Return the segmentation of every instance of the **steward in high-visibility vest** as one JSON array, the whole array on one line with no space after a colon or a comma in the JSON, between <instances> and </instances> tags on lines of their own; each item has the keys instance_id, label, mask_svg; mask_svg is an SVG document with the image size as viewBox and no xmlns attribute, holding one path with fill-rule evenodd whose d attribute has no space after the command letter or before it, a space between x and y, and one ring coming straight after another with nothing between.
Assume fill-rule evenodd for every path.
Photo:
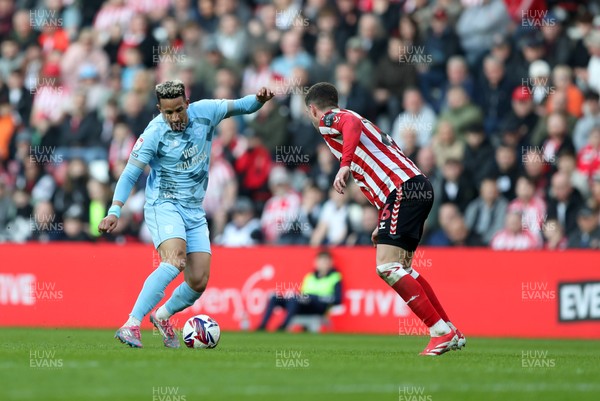
<instances>
[{"instance_id":1,"label":"steward in high-visibility vest","mask_svg":"<svg viewBox=\"0 0 600 401\"><path fill-rule=\"evenodd\" d=\"M292 318L297 314L323 314L333 305L341 304L342 300L342 288L341 284L342 278L341 274L333 267L331 254L327 250L322 250L317 255L315 261L315 270L304 277L299 293L290 292L282 294L273 294L268 302L262 322L258 328L260 330L264 330L270 318L275 307L282 307L287 310L287 315L283 323L279 326L278 330L285 330Z\"/></svg>"}]
</instances>

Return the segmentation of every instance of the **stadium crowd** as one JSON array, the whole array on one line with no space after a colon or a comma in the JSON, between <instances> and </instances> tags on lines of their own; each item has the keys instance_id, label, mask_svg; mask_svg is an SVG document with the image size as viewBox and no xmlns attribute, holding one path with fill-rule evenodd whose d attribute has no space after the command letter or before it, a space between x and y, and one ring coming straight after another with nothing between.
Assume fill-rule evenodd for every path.
<instances>
[{"instance_id":1,"label":"stadium crowd","mask_svg":"<svg viewBox=\"0 0 600 401\"><path fill-rule=\"evenodd\" d=\"M340 95L340 107L352 109L373 121L396 141L430 179L435 187L435 205L426 227L425 246L489 246L495 249L533 249L600 248L600 5L596 1L393 0L0 0L0 241L82 241L151 242L143 221L145 175L141 178L122 213L116 234L101 237L97 229L111 202L114 186L137 138L157 112L154 84L169 79L182 79L191 102L205 98L238 98L266 85L277 95L253 116L224 119L212 144L210 179L204 206L209 218L213 243L229 246L248 246L256 244L368 245L379 215L354 184L343 197L330 188L339 166L306 116L303 97L310 85L323 80L336 84Z\"/></svg>"}]
</instances>

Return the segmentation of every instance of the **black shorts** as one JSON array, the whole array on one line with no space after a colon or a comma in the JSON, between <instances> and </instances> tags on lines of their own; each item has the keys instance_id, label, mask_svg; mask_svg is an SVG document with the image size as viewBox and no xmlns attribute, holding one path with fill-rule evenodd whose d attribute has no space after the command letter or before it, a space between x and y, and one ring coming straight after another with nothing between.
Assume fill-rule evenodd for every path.
<instances>
[{"instance_id":1,"label":"black shorts","mask_svg":"<svg viewBox=\"0 0 600 401\"><path fill-rule=\"evenodd\" d=\"M434 199L433 187L427 178L423 175L419 175L405 182L401 185L400 190L394 190L388 197L384 206L379 213L378 244L383 244L396 246L409 251L415 251L420 241L423 234L424 224L432 208Z\"/></svg>"}]
</instances>

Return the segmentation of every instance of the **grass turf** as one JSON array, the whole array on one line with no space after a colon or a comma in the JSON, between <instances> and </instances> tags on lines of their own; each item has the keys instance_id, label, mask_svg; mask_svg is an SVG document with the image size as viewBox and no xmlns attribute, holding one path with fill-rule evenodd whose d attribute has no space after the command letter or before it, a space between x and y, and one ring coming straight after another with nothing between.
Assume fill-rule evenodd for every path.
<instances>
[{"instance_id":1,"label":"grass turf","mask_svg":"<svg viewBox=\"0 0 600 401\"><path fill-rule=\"evenodd\" d=\"M394 401L493 400L600 400L600 345L592 341L496 339L468 338L467 348L438 357L422 357L418 354L428 341L425 337L290 334L278 333L223 333L219 346L214 350L164 349L160 338L149 331L143 332L144 349L130 349L112 338L113 332L100 330L24 329L0 329L0 400L141 400L145 401L246 400L328 400Z\"/></svg>"}]
</instances>

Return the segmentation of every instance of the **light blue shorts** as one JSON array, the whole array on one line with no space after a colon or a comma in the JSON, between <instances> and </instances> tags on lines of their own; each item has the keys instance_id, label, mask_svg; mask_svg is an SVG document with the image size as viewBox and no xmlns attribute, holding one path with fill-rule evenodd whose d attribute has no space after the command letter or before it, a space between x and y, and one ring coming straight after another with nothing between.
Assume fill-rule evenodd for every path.
<instances>
[{"instance_id":1,"label":"light blue shorts","mask_svg":"<svg viewBox=\"0 0 600 401\"><path fill-rule=\"evenodd\" d=\"M166 240L174 238L180 238L186 241L186 253L199 252L211 253L209 235L209 231L204 210L200 207L196 208L185 207L171 202L164 202L159 204L151 205L145 204L144 209L145 221L152 237L155 248L158 249L159 245Z\"/></svg>"}]
</instances>

